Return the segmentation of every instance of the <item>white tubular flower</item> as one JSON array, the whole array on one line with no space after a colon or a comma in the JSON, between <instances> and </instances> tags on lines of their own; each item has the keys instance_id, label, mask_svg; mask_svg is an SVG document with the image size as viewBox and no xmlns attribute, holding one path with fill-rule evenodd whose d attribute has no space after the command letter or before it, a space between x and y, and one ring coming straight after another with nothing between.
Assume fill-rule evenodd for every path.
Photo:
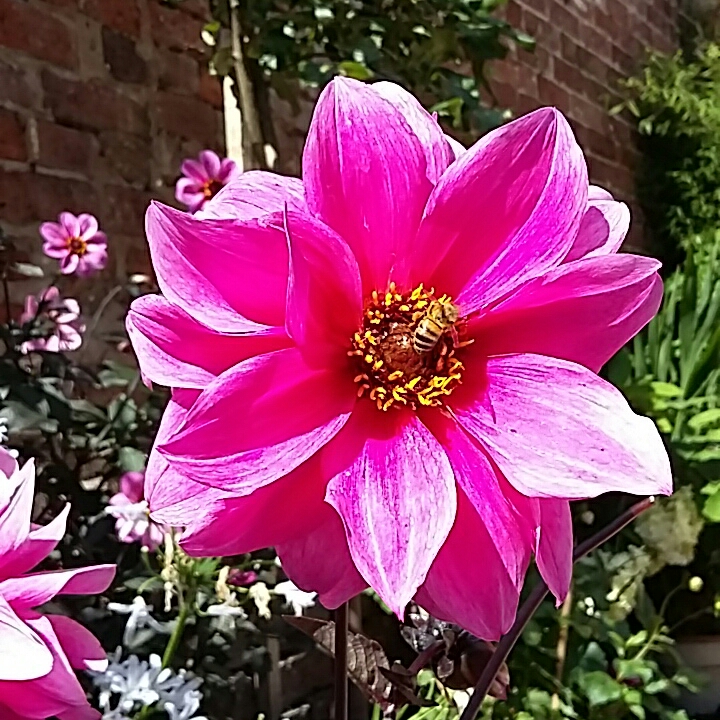
<instances>
[{"instance_id":1,"label":"white tubular flower","mask_svg":"<svg viewBox=\"0 0 720 720\"><path fill-rule=\"evenodd\" d=\"M303 615L303 610L315 605L317 593L313 592L306 592L301 590L291 581L287 580L276 585L274 589L275 593L284 597L286 604L292 606L294 614L297 616Z\"/></svg>"}]
</instances>

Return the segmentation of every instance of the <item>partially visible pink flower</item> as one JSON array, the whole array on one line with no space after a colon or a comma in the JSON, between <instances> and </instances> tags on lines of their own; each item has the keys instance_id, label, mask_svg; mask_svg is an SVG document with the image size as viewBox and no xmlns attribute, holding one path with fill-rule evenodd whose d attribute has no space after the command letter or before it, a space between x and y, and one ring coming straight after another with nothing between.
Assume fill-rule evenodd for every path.
<instances>
[{"instance_id":1,"label":"partially visible pink flower","mask_svg":"<svg viewBox=\"0 0 720 720\"><path fill-rule=\"evenodd\" d=\"M131 543L139 541L148 549L153 550L160 546L164 538L164 528L150 519L148 505L143 496L144 472L127 472L121 476L119 483L119 491L109 500L110 506L105 511L116 519L116 531L120 542Z\"/></svg>"},{"instance_id":2,"label":"partially visible pink flower","mask_svg":"<svg viewBox=\"0 0 720 720\"><path fill-rule=\"evenodd\" d=\"M72 669L103 671L107 665L106 654L99 642L87 629L67 616L42 614L36 609L58 595L100 593L107 589L115 574L115 565L46 572L28 572L51 553L65 533L69 505L46 527L31 526L35 479L32 459L19 470L15 459L4 449L0 447L0 717L4 720L41 720L55 716L63 720L93 720L101 716L88 705L85 694Z\"/></svg>"},{"instance_id":3,"label":"partially visible pink flower","mask_svg":"<svg viewBox=\"0 0 720 720\"><path fill-rule=\"evenodd\" d=\"M221 159L213 150L204 150L199 155L198 159L187 159L182 163L181 170L183 176L177 181L175 194L178 201L186 205L189 211L193 213L201 209L207 201L214 197L224 186L238 175L239 171L235 162L228 158Z\"/></svg>"},{"instance_id":4,"label":"partially visible pink flower","mask_svg":"<svg viewBox=\"0 0 720 720\"><path fill-rule=\"evenodd\" d=\"M24 309L20 319L21 324L35 321L34 331L39 332L40 336L22 343L20 349L24 354L35 351L60 352L77 350L82 345L82 337L85 327L80 318L80 308L77 300L70 298L62 298L57 287L51 286L37 297L30 295L26 297Z\"/></svg>"},{"instance_id":5,"label":"partially visible pink flower","mask_svg":"<svg viewBox=\"0 0 720 720\"><path fill-rule=\"evenodd\" d=\"M228 573L227 584L239 587L251 585L258 580L258 574L252 570L241 570L236 568L231 570L229 574Z\"/></svg>"},{"instance_id":6,"label":"partially visible pink flower","mask_svg":"<svg viewBox=\"0 0 720 720\"><path fill-rule=\"evenodd\" d=\"M242 174L194 217L153 203L145 225L162 297L147 295L133 302L127 326L145 378L173 389L148 465L145 490L156 520L185 527L180 545L191 555L232 555L274 545L290 580L332 609L370 585L400 617L411 599L436 617L459 624L484 639L497 639L511 627L531 556L559 601L566 597L571 579L573 542L569 501L617 490L641 495L672 492L668 455L652 420L635 415L621 394L596 373L657 311L663 291L656 260L616 252L627 230L627 208L589 185L585 160L566 119L553 108L540 109L486 135L467 150L448 141L437 123L411 95L391 83L366 84L336 77L319 96L304 152L302 180L254 170Z\"/></svg>"},{"instance_id":7,"label":"partially visible pink flower","mask_svg":"<svg viewBox=\"0 0 720 720\"><path fill-rule=\"evenodd\" d=\"M93 215L82 213L78 217L68 212L59 214L58 223L46 222L40 226L40 233L44 240L43 249L46 255L60 261L60 269L63 274L76 274L80 276L87 276L104 268L107 261L107 239L105 234L99 231L98 221Z\"/></svg>"}]
</instances>

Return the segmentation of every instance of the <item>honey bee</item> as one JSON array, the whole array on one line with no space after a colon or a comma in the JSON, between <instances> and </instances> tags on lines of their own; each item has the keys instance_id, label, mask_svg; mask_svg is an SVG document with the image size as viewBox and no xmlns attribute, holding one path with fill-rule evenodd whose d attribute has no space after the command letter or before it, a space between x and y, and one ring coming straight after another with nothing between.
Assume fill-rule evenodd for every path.
<instances>
[{"instance_id":1,"label":"honey bee","mask_svg":"<svg viewBox=\"0 0 720 720\"><path fill-rule=\"evenodd\" d=\"M414 331L413 338L413 348L420 355L431 351L437 344L444 332L449 331L454 334L454 325L459 319L459 309L444 296L437 300L433 300L428 306L424 315L419 321Z\"/></svg>"}]
</instances>

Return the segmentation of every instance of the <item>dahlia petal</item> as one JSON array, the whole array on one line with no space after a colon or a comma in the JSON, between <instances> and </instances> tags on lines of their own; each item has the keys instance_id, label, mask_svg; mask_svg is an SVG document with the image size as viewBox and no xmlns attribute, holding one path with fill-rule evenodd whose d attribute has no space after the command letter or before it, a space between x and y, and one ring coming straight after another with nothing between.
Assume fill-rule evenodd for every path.
<instances>
[{"instance_id":1,"label":"dahlia petal","mask_svg":"<svg viewBox=\"0 0 720 720\"><path fill-rule=\"evenodd\" d=\"M2 681L25 681L44 676L48 674L52 668L53 656L40 637L19 618L5 599L0 594L0 649L0 688L3 688Z\"/></svg>"},{"instance_id":2,"label":"dahlia petal","mask_svg":"<svg viewBox=\"0 0 720 720\"><path fill-rule=\"evenodd\" d=\"M39 231L46 243L56 246L65 246L68 238L67 232L63 226L58 223L52 222L45 222L41 224Z\"/></svg>"},{"instance_id":3,"label":"dahlia petal","mask_svg":"<svg viewBox=\"0 0 720 720\"><path fill-rule=\"evenodd\" d=\"M13 553L0 557L0 578L17 576L30 570L41 562L53 551L64 535L71 505L67 505L48 525L38 527L30 532L26 539Z\"/></svg>"},{"instance_id":4,"label":"dahlia petal","mask_svg":"<svg viewBox=\"0 0 720 720\"><path fill-rule=\"evenodd\" d=\"M599 255L605 255L617 252L625 238L630 225L630 210L623 202L604 201L591 201L585 213L576 238L564 262L569 262L585 257L591 257Z\"/></svg>"},{"instance_id":5,"label":"dahlia petal","mask_svg":"<svg viewBox=\"0 0 720 720\"><path fill-rule=\"evenodd\" d=\"M336 509L343 521L352 559L361 575L399 617L403 616L405 607L425 579L429 569L452 527L456 512L456 488L451 466L441 446L415 415L398 412L388 416L379 416L375 408L366 403L355 411L352 423L333 445L332 452L347 458L344 468L328 482L326 500Z\"/></svg>"},{"instance_id":6,"label":"dahlia petal","mask_svg":"<svg viewBox=\"0 0 720 720\"><path fill-rule=\"evenodd\" d=\"M70 274L74 273L77 269L80 262L80 258L77 254L73 253L68 253L61 259L60 264L60 270L62 274Z\"/></svg>"},{"instance_id":7,"label":"dahlia petal","mask_svg":"<svg viewBox=\"0 0 720 720\"><path fill-rule=\"evenodd\" d=\"M654 317L661 302L663 287L657 271L660 265L656 260L627 254L591 257L562 265L528 284L489 313L470 322L470 332L485 354L492 355L527 352L551 356L579 363L597 372L607 361Z\"/></svg>"},{"instance_id":8,"label":"dahlia petal","mask_svg":"<svg viewBox=\"0 0 720 720\"><path fill-rule=\"evenodd\" d=\"M2 569L3 563L11 559L13 555L27 539L30 528L30 520L33 505L35 482L35 469L34 460L30 459L18 472L18 476L15 480L15 491L0 518L0 569Z\"/></svg>"},{"instance_id":9,"label":"dahlia petal","mask_svg":"<svg viewBox=\"0 0 720 720\"><path fill-rule=\"evenodd\" d=\"M595 201L614 200L613 196L610 192L603 188L599 186L594 185L590 185L588 191L588 201Z\"/></svg>"},{"instance_id":10,"label":"dahlia petal","mask_svg":"<svg viewBox=\"0 0 720 720\"><path fill-rule=\"evenodd\" d=\"M482 450L471 437L451 419L447 419L439 413L427 413L423 420L441 444L452 466L455 479L476 511L495 547L508 575L519 590L522 586L529 562L533 538L524 531L513 507L506 497L498 474Z\"/></svg>"},{"instance_id":11,"label":"dahlia petal","mask_svg":"<svg viewBox=\"0 0 720 720\"><path fill-rule=\"evenodd\" d=\"M219 175L221 164L220 158L218 156L213 150L202 150L199 155L199 159L203 167L207 177L211 179L216 179Z\"/></svg>"},{"instance_id":12,"label":"dahlia petal","mask_svg":"<svg viewBox=\"0 0 720 720\"><path fill-rule=\"evenodd\" d=\"M322 605L329 609L335 609L367 588L367 584L354 565L349 549L342 522L336 512L324 503L324 522L314 526L310 532L288 543L276 546L276 551L281 561L283 570L297 587L308 592L317 592Z\"/></svg>"},{"instance_id":13,"label":"dahlia petal","mask_svg":"<svg viewBox=\"0 0 720 720\"><path fill-rule=\"evenodd\" d=\"M79 595L100 593L108 588L116 572L116 565L99 565L83 568L45 572L31 573L19 577L6 579L0 583L0 594L17 609L28 609L40 606L60 594L75 594Z\"/></svg>"},{"instance_id":14,"label":"dahlia petal","mask_svg":"<svg viewBox=\"0 0 720 720\"><path fill-rule=\"evenodd\" d=\"M83 213L78 216L79 233L79 237L86 242L87 242L96 237L98 233L99 227L97 219L92 214Z\"/></svg>"},{"instance_id":15,"label":"dahlia petal","mask_svg":"<svg viewBox=\"0 0 720 720\"><path fill-rule=\"evenodd\" d=\"M202 187L196 180L188 178L180 178L177 182L175 188L175 197L177 201L188 206L195 205L199 202L204 203L205 197L202 191Z\"/></svg>"},{"instance_id":16,"label":"dahlia petal","mask_svg":"<svg viewBox=\"0 0 720 720\"><path fill-rule=\"evenodd\" d=\"M285 230L290 250L290 269L287 300L286 323L287 331L309 362L337 361L339 356L346 356L348 340L362 323L362 290L359 268L351 251L344 241L324 224L308 216L287 212L285 216Z\"/></svg>"},{"instance_id":17,"label":"dahlia petal","mask_svg":"<svg viewBox=\"0 0 720 720\"><path fill-rule=\"evenodd\" d=\"M467 148L454 138L449 135L444 136L450 147L453 154L453 161L458 158L466 152L467 152Z\"/></svg>"},{"instance_id":18,"label":"dahlia petal","mask_svg":"<svg viewBox=\"0 0 720 720\"><path fill-rule=\"evenodd\" d=\"M36 615L25 620L42 640L52 654L52 668L49 673L37 679L21 682L8 682L2 684L2 702L23 718L34 720L43 720L49 717L59 716L72 720L90 718L99 718L99 713L90 709L83 689L75 676L49 620L46 616Z\"/></svg>"},{"instance_id":19,"label":"dahlia petal","mask_svg":"<svg viewBox=\"0 0 720 720\"><path fill-rule=\"evenodd\" d=\"M487 134L449 167L429 199L411 258L415 275L456 298L465 315L488 306L533 276L541 274L560 263L570 249L587 205L587 168L582 154L564 117L552 108L537 110Z\"/></svg>"},{"instance_id":20,"label":"dahlia petal","mask_svg":"<svg viewBox=\"0 0 720 720\"><path fill-rule=\"evenodd\" d=\"M457 624L479 637L488 640L495 640L508 631L514 620L519 597L519 589L508 574L495 545L489 536L487 528L463 492L459 490L457 517L448 537L439 552L415 598L416 602L438 619Z\"/></svg>"},{"instance_id":21,"label":"dahlia petal","mask_svg":"<svg viewBox=\"0 0 720 720\"><path fill-rule=\"evenodd\" d=\"M395 107L370 86L348 78L335 77L322 92L314 111L303 156L303 177L309 210L342 236L357 258L366 291L386 288L391 275L401 284L405 281L392 271L396 260L405 256L412 246L424 207L432 186L427 177L425 149L400 109Z\"/></svg>"},{"instance_id":22,"label":"dahlia petal","mask_svg":"<svg viewBox=\"0 0 720 720\"><path fill-rule=\"evenodd\" d=\"M67 246L63 244L62 246L56 245L49 243L45 243L43 246L43 251L45 255L51 258L60 260L64 258L68 253Z\"/></svg>"},{"instance_id":23,"label":"dahlia petal","mask_svg":"<svg viewBox=\"0 0 720 720\"><path fill-rule=\"evenodd\" d=\"M229 158L223 158L220 163L220 167L217 178L219 182L227 183L239 174L239 170L235 161Z\"/></svg>"},{"instance_id":24,"label":"dahlia petal","mask_svg":"<svg viewBox=\"0 0 720 720\"><path fill-rule=\"evenodd\" d=\"M198 160L190 158L183 161L181 165L181 173L187 177L193 180L201 185L205 182L210 179L203 164Z\"/></svg>"},{"instance_id":25,"label":"dahlia petal","mask_svg":"<svg viewBox=\"0 0 720 720\"><path fill-rule=\"evenodd\" d=\"M426 110L414 96L399 85L388 81L380 81L372 84L371 88L401 111L403 115L420 141L425 152L427 177L432 184L436 184L440 177L455 158L455 154L452 149L436 118Z\"/></svg>"},{"instance_id":26,"label":"dahlia petal","mask_svg":"<svg viewBox=\"0 0 720 720\"><path fill-rule=\"evenodd\" d=\"M244 495L285 475L309 458L329 441L346 422L356 401L354 387L342 370L314 369L308 366L296 348L278 351L244 361L222 374L207 386L187 414L183 425L177 434L159 448L170 464L184 474L210 486Z\"/></svg>"},{"instance_id":27,"label":"dahlia petal","mask_svg":"<svg viewBox=\"0 0 720 720\"><path fill-rule=\"evenodd\" d=\"M285 210L303 213L307 212L302 181L297 178L284 176L265 171L253 170L245 172L232 180L207 202L196 217L206 219L233 219L243 221L248 221L273 213L280 213Z\"/></svg>"},{"instance_id":28,"label":"dahlia petal","mask_svg":"<svg viewBox=\"0 0 720 720\"><path fill-rule=\"evenodd\" d=\"M67 212L62 212L59 216L59 222L66 232L66 237L79 237L80 233L80 226L79 219L71 213Z\"/></svg>"},{"instance_id":29,"label":"dahlia petal","mask_svg":"<svg viewBox=\"0 0 720 720\"><path fill-rule=\"evenodd\" d=\"M573 536L572 519L569 502L563 500L546 498L538 500L540 517L540 529L536 557L537 566L543 578L559 604L563 602L569 590L572 575L573 561Z\"/></svg>"},{"instance_id":30,"label":"dahlia petal","mask_svg":"<svg viewBox=\"0 0 720 720\"><path fill-rule=\"evenodd\" d=\"M284 322L288 267L288 250L283 231L263 226L253 221L246 223L228 220L199 220L193 216L153 202L146 214L146 228L153 264L161 290L166 298L200 322L220 332L242 334L256 331L258 324L283 326Z\"/></svg>"},{"instance_id":31,"label":"dahlia petal","mask_svg":"<svg viewBox=\"0 0 720 720\"><path fill-rule=\"evenodd\" d=\"M69 617L58 615L46 615L47 619L50 623L61 646L71 666L76 669L98 672L103 672L108 666L107 654L100 643L94 635L79 623Z\"/></svg>"},{"instance_id":32,"label":"dahlia petal","mask_svg":"<svg viewBox=\"0 0 720 720\"><path fill-rule=\"evenodd\" d=\"M648 418L635 415L620 392L586 368L567 361L536 355L525 354L490 358L487 362L485 397L466 398L452 408L461 424L485 449L510 483L521 493L532 497L577 499L594 497L604 492L621 491L639 495L668 494L672 492L672 478L668 457L654 422Z\"/></svg>"},{"instance_id":33,"label":"dahlia petal","mask_svg":"<svg viewBox=\"0 0 720 720\"><path fill-rule=\"evenodd\" d=\"M242 360L287 346L290 342L282 328L269 328L257 325L257 332L245 335L229 335L216 332L199 323L177 306L157 295L145 295L135 300L132 304L126 320L126 328L139 362L143 377L147 381L166 386L202 389L218 375Z\"/></svg>"}]
</instances>

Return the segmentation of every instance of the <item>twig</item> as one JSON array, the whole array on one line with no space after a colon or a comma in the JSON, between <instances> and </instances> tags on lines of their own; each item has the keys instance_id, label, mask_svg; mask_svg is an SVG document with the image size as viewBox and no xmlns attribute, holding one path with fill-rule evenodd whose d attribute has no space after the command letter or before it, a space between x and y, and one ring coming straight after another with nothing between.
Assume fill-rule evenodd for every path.
<instances>
[{"instance_id":1,"label":"twig","mask_svg":"<svg viewBox=\"0 0 720 720\"><path fill-rule=\"evenodd\" d=\"M348 689L347 666L348 655L347 650L348 618L348 603L344 602L335 612L335 711L334 720L348 720Z\"/></svg>"},{"instance_id":2,"label":"twig","mask_svg":"<svg viewBox=\"0 0 720 720\"><path fill-rule=\"evenodd\" d=\"M460 717L460 720L474 720L486 695L500 668L507 659L529 621L540 605L548 592L548 587L544 581L540 581L532 590L530 594L519 610L515 622L507 634L502 637L478 681L468 704ZM637 502L614 521L575 548L572 562L576 562L617 534L638 516L656 502L653 496Z\"/></svg>"},{"instance_id":3,"label":"twig","mask_svg":"<svg viewBox=\"0 0 720 720\"><path fill-rule=\"evenodd\" d=\"M569 615L570 617L573 601L573 590L571 585L561 609L560 618L560 626L556 648L556 665L555 676L557 687L562 686L562 679L564 674L570 630ZM553 694L551 702L551 710L555 711L559 710L560 699L558 689Z\"/></svg>"}]
</instances>

